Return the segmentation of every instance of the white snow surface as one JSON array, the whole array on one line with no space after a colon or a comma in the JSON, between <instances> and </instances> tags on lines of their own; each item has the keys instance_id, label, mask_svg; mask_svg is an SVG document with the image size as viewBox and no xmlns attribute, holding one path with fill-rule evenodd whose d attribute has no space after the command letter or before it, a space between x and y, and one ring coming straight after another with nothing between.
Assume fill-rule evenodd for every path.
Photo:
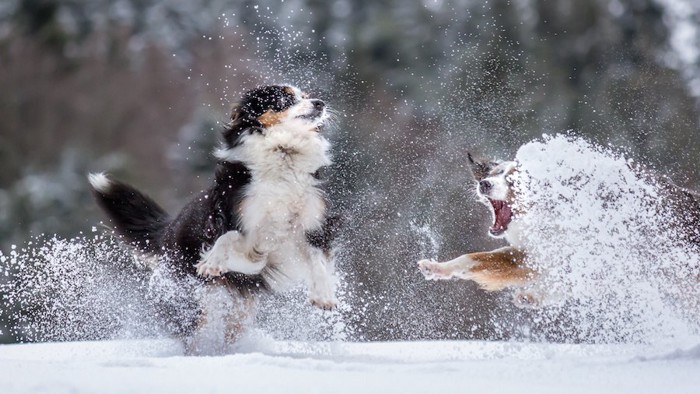
<instances>
[{"instance_id":1,"label":"white snow surface","mask_svg":"<svg viewBox=\"0 0 700 394\"><path fill-rule=\"evenodd\" d=\"M220 393L245 392L266 393L461 393L471 392L502 393L696 393L700 384L700 345L664 351L636 345L586 345L472 341L444 341L351 343L333 342L287 342L258 339L233 354L213 357L184 357L177 342L166 340L147 340L29 344L0 346L0 393L166 393Z\"/></svg>"}]
</instances>

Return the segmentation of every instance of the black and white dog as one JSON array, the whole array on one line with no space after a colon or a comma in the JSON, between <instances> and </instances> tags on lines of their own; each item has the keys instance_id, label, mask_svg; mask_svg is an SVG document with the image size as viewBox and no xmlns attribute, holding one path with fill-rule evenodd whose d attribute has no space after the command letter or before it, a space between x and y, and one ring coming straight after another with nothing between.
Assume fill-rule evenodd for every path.
<instances>
[{"instance_id":1,"label":"black and white dog","mask_svg":"<svg viewBox=\"0 0 700 394\"><path fill-rule=\"evenodd\" d=\"M223 313L216 308L226 307L232 311L223 311L226 329L240 332L243 317L249 315L255 294L262 290L282 291L301 282L307 284L311 303L321 309L330 310L336 306L332 242L337 228L338 217L329 215L329 203L320 187L319 169L332 163L329 154L330 144L320 131L329 116L323 101L310 98L293 86L264 86L247 92L233 109L230 123L224 131L222 146L214 152L218 162L213 184L195 198L173 219L150 198L130 186L112 179L103 174L90 174L89 179L98 203L110 219L116 233L143 254L154 257L180 275L199 278L208 293L216 293L218 298L214 303L198 300L200 311L197 321L191 325L201 328ZM229 339L235 340L239 332L228 333Z\"/></svg>"}]
</instances>

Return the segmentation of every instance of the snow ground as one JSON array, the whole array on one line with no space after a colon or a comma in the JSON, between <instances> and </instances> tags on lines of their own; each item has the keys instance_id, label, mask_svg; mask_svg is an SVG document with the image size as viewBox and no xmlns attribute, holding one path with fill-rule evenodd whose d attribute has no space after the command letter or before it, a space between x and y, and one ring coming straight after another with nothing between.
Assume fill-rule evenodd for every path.
<instances>
[{"instance_id":1,"label":"snow ground","mask_svg":"<svg viewBox=\"0 0 700 394\"><path fill-rule=\"evenodd\" d=\"M165 340L49 343L0 346L0 393L120 393L133 392L204 393L233 392L278 393L459 393L474 392L497 393L697 393L700 386L700 346L661 351L638 345L584 345L467 341L446 341L353 343L260 341L234 354L214 357L183 357L181 348L176 342Z\"/></svg>"}]
</instances>

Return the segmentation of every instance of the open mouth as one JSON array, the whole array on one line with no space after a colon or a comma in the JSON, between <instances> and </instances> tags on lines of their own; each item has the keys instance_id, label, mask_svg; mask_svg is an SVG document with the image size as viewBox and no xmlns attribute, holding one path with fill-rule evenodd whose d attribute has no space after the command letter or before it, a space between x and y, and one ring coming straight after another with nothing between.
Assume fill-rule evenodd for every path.
<instances>
[{"instance_id":1,"label":"open mouth","mask_svg":"<svg viewBox=\"0 0 700 394\"><path fill-rule=\"evenodd\" d=\"M489 231L492 236L499 236L503 234L507 229L509 224L512 220L513 214L511 207L504 201L488 199L493 209L494 213L494 223Z\"/></svg>"},{"instance_id":2,"label":"open mouth","mask_svg":"<svg viewBox=\"0 0 700 394\"><path fill-rule=\"evenodd\" d=\"M317 132L321 132L325 123L324 114L324 110L315 110L310 113L302 115L297 116L298 119L302 119L316 123L315 124L315 128L313 129Z\"/></svg>"}]
</instances>

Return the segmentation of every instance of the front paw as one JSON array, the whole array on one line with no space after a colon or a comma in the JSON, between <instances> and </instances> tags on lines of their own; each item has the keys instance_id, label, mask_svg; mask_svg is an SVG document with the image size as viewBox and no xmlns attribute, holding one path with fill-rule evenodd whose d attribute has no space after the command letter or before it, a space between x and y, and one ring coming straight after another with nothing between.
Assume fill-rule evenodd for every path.
<instances>
[{"instance_id":1,"label":"front paw","mask_svg":"<svg viewBox=\"0 0 700 394\"><path fill-rule=\"evenodd\" d=\"M425 259L418 262L418 267L423 276L428 280L448 279L450 276L449 274L442 264L430 259Z\"/></svg>"},{"instance_id":2,"label":"front paw","mask_svg":"<svg viewBox=\"0 0 700 394\"><path fill-rule=\"evenodd\" d=\"M203 251L200 257L200 262L195 267L198 275L206 277L218 277L230 271L231 260L239 256L238 249L240 247L241 235L238 231L232 230L224 234L218 238L213 246L208 251Z\"/></svg>"},{"instance_id":3,"label":"front paw","mask_svg":"<svg viewBox=\"0 0 700 394\"><path fill-rule=\"evenodd\" d=\"M334 309L337 307L338 301L333 297L329 298L311 298L310 300L312 305L320 309L329 311Z\"/></svg>"},{"instance_id":4,"label":"front paw","mask_svg":"<svg viewBox=\"0 0 700 394\"><path fill-rule=\"evenodd\" d=\"M196 265L196 270L198 275L206 277L217 277L222 275L225 271L223 266L212 259L204 259Z\"/></svg>"},{"instance_id":5,"label":"front paw","mask_svg":"<svg viewBox=\"0 0 700 394\"><path fill-rule=\"evenodd\" d=\"M332 288L326 289L316 289L311 291L309 295L310 300L312 305L320 309L325 310L331 310L336 308L338 302L331 289Z\"/></svg>"}]
</instances>

